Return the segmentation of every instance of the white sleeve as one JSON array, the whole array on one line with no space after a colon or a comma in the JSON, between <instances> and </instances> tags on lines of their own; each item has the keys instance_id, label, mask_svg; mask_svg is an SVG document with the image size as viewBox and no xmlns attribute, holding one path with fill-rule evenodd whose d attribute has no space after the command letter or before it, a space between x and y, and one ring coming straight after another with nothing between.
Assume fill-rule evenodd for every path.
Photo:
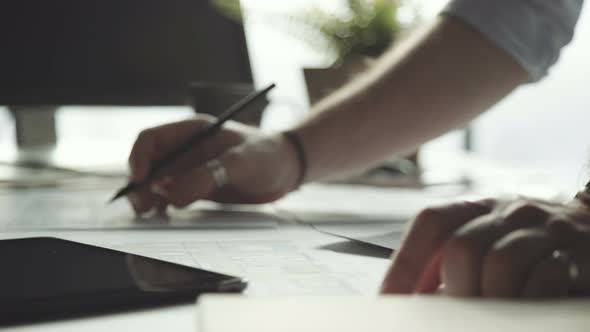
<instances>
[{"instance_id":1,"label":"white sleeve","mask_svg":"<svg viewBox=\"0 0 590 332\"><path fill-rule=\"evenodd\" d=\"M583 4L583 0L452 0L443 11L442 14L456 17L464 21L482 33L499 47L515 58L528 72L532 81L537 81L546 75L550 67L558 60L561 49L572 40L574 32Z\"/></svg>"}]
</instances>

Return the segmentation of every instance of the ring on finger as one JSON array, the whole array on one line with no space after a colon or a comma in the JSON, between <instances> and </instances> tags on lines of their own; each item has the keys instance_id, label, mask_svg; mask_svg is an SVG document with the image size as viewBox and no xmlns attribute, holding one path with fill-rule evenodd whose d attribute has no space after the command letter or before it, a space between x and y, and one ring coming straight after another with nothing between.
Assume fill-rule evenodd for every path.
<instances>
[{"instance_id":1,"label":"ring on finger","mask_svg":"<svg viewBox=\"0 0 590 332\"><path fill-rule=\"evenodd\" d=\"M206 168L211 171L211 172L216 188L219 189L225 186L229 181L229 177L226 169L218 159L214 159L206 162Z\"/></svg>"},{"instance_id":2,"label":"ring on finger","mask_svg":"<svg viewBox=\"0 0 590 332\"><path fill-rule=\"evenodd\" d=\"M560 262L566 267L569 280L571 285L576 285L579 277L580 272L579 267L573 256L571 252L566 250L554 250L552 253L552 258L555 260Z\"/></svg>"}]
</instances>

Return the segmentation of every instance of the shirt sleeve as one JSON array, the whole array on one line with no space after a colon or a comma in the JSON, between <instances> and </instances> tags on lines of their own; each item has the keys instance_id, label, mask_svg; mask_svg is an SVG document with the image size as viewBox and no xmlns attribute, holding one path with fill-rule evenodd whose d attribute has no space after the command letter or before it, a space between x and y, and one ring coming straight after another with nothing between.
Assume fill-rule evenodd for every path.
<instances>
[{"instance_id":1,"label":"shirt sleeve","mask_svg":"<svg viewBox=\"0 0 590 332\"><path fill-rule=\"evenodd\" d=\"M512 56L528 71L531 81L537 81L546 76L550 67L558 60L561 49L571 41L574 34L574 30L582 8L583 0L452 0L443 10L442 15L448 15L456 17L464 21L483 34L499 47Z\"/></svg>"}]
</instances>

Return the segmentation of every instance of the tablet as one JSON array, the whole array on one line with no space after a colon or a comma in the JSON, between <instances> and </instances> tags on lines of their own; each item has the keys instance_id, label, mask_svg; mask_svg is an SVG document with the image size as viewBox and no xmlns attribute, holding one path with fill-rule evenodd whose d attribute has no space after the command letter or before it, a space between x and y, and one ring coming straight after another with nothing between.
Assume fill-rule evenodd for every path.
<instances>
[{"instance_id":1,"label":"tablet","mask_svg":"<svg viewBox=\"0 0 590 332\"><path fill-rule=\"evenodd\" d=\"M127 253L54 238L29 238L0 241L0 324L7 325L105 312L111 312L134 308L188 302L193 302L200 293L239 292L246 288L246 281L240 278L216 273Z\"/></svg>"}]
</instances>

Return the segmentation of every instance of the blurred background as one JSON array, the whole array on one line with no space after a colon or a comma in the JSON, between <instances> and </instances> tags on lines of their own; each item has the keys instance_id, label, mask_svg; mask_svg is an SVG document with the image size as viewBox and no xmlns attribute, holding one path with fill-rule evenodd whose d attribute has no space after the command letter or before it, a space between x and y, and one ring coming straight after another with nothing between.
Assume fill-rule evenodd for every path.
<instances>
[{"instance_id":1,"label":"blurred background","mask_svg":"<svg viewBox=\"0 0 590 332\"><path fill-rule=\"evenodd\" d=\"M524 86L473 123L471 143L473 152L485 159L524 169L542 169L573 191L587 178L590 141L590 100L589 96L590 74L590 11L584 10L580 19L574 41L565 49L557 65L552 68L549 76L541 82ZM349 2L341 0L301 0L295 1L243 0L244 24L255 86L260 87L275 81L278 87L270 97L271 104L267 107L262 120L262 128L270 131L288 128L305 116L310 104L303 68L319 68L332 66L339 61L336 53L324 50L302 30L298 32L297 19L315 17L307 15L313 11L338 18L350 16ZM56 152L56 160L65 159L75 151L76 159L87 164L123 164L137 134L145 128L190 117L194 113L189 106L158 106L142 107L68 106L59 108L56 118L59 143ZM399 29L398 38L434 18L447 1L439 0L405 0L396 10L396 25ZM458 131L443 136L427 144L421 149L420 159L434 159L464 150L464 131ZM6 107L0 107L0 157L9 159L16 151L14 122ZM220 1L220 7L225 9L224 15L231 17L231 1ZM103 146L98 151L89 146Z\"/></svg>"}]
</instances>

